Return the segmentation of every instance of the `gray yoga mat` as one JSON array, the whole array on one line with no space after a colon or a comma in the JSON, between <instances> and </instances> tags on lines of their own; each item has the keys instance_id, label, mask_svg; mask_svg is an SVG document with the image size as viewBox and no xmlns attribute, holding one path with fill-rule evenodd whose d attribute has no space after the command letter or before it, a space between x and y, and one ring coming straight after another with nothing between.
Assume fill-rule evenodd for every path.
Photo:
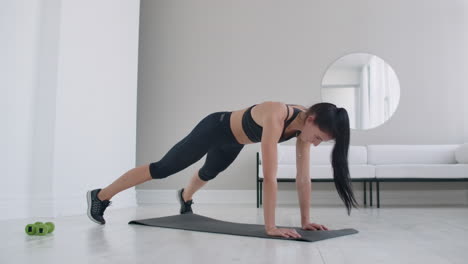
<instances>
[{"instance_id":1,"label":"gray yoga mat","mask_svg":"<svg viewBox=\"0 0 468 264\"><path fill-rule=\"evenodd\" d=\"M129 224L136 224L149 226L169 228L204 232L234 235L256 237L273 239L294 240L308 242L312 242L337 237L358 233L358 231L354 229L346 229L322 231L303 230L298 227L282 227L285 228L295 228L296 230L302 237L297 239L268 236L265 232L264 225L236 223L223 221L218 220L195 214L181 214L177 215L155 218L130 221Z\"/></svg>"}]
</instances>

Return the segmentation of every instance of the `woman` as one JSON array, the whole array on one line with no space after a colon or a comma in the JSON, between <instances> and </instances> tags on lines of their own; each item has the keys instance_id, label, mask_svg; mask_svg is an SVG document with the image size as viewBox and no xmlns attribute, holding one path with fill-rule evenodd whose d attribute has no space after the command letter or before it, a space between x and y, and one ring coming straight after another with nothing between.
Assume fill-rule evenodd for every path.
<instances>
[{"instance_id":1,"label":"woman","mask_svg":"<svg viewBox=\"0 0 468 264\"><path fill-rule=\"evenodd\" d=\"M309 159L310 143L317 147L321 142L335 139L335 144L332 154L332 164L334 172L334 181L338 192L346 207L349 215L352 207L357 206L353 193L349 175L347 158L349 145L350 132L348 114L344 108L338 108L334 105L329 103L319 103L307 108L297 105L289 105L279 102L264 102L245 109L229 112L218 112L210 114L200 121L190 133L173 147L167 153L160 161L131 169L104 189L96 189L88 192L88 215L94 222L105 224L103 214L113 196L126 189L153 179L162 179L178 172L193 164L207 154L205 164L195 174L191 179L187 187L178 191L178 199L181 205L180 213L192 213L191 207L193 194L230 165L235 159L246 144L261 142L264 182L264 210L265 230L268 235L295 238L301 237L294 229L277 228L275 224L275 209L277 189L276 175L277 171L277 143L297 137L296 149L297 155L297 176L296 183L299 195L302 228L308 230L328 230L325 226L311 223L309 217L309 209L311 186L309 171Z\"/></svg>"}]
</instances>

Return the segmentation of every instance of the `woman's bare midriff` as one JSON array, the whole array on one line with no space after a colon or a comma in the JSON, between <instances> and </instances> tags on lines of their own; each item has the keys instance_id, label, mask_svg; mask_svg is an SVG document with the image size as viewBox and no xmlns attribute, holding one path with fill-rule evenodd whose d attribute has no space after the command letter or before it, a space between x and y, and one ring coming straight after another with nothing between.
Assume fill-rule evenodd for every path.
<instances>
[{"instance_id":1,"label":"woman's bare midriff","mask_svg":"<svg viewBox=\"0 0 468 264\"><path fill-rule=\"evenodd\" d=\"M244 131L242 127L242 118L244 113L249 107L239 110L232 111L230 122L231 130L239 144L250 144L254 143L247 136ZM266 114L267 110L264 106L264 104L269 102L266 102L255 105L252 109L251 112L253 120L259 125L263 127L263 125L261 121L263 116ZM288 120L292 116L294 112L292 106L288 106L289 108L289 113ZM295 132L288 129L286 129L285 134L288 135ZM295 107L301 109L305 111L307 109L304 107L299 105L295 105ZM286 107L285 110L286 112Z\"/></svg>"}]
</instances>

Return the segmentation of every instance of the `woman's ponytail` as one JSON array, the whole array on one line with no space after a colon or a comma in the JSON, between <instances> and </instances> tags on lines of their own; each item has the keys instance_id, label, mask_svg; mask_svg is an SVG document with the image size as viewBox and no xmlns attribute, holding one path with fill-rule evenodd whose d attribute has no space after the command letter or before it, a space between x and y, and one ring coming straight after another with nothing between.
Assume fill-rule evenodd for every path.
<instances>
[{"instance_id":1,"label":"woman's ponytail","mask_svg":"<svg viewBox=\"0 0 468 264\"><path fill-rule=\"evenodd\" d=\"M334 182L338 193L340 197L343 201L347 209L348 214L349 216L352 207L356 207L357 203L354 196L351 183L348 164L348 154L350 139L350 129L347 111L343 108L337 108L336 115L336 125L335 144L333 149L331 158L332 162Z\"/></svg>"},{"instance_id":2,"label":"woman's ponytail","mask_svg":"<svg viewBox=\"0 0 468 264\"><path fill-rule=\"evenodd\" d=\"M315 119L314 123L323 131L330 134L335 139L335 143L331 155L331 160L333 171L334 182L338 193L345 205L349 216L352 207L357 207L357 203L355 199L352 187L348 165L348 153L350 141L350 129L348 113L345 108L337 108L336 105L329 103L319 103L310 107L307 112L307 116L314 115Z\"/></svg>"}]
</instances>

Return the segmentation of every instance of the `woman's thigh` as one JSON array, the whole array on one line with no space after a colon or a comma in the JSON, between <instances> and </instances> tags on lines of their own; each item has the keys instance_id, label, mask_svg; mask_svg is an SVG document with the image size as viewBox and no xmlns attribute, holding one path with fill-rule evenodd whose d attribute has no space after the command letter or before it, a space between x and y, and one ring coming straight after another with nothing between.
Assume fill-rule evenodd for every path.
<instances>
[{"instance_id":1,"label":"woman's thigh","mask_svg":"<svg viewBox=\"0 0 468 264\"><path fill-rule=\"evenodd\" d=\"M201 120L189 134L177 143L165 154L161 160L150 164L150 171L152 178L165 178L186 168L201 159L216 143L216 138L219 137L218 129L219 125L219 113L213 113Z\"/></svg>"}]
</instances>

